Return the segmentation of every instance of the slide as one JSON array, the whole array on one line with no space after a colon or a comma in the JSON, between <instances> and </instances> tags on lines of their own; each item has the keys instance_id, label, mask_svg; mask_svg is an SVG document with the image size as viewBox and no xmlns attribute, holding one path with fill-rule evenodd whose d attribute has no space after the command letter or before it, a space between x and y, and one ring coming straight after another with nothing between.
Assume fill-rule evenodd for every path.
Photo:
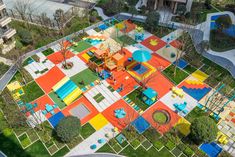
<instances>
[{"instance_id":1,"label":"slide","mask_svg":"<svg viewBox=\"0 0 235 157\"><path fill-rule=\"evenodd\" d=\"M59 81L56 85L52 87L53 91L56 91L61 87L68 81L69 81L69 77L64 77L63 79Z\"/></svg>"},{"instance_id":2,"label":"slide","mask_svg":"<svg viewBox=\"0 0 235 157\"><path fill-rule=\"evenodd\" d=\"M66 105L70 105L74 100L82 94L82 91L78 88L77 88L65 98L64 101Z\"/></svg>"}]
</instances>

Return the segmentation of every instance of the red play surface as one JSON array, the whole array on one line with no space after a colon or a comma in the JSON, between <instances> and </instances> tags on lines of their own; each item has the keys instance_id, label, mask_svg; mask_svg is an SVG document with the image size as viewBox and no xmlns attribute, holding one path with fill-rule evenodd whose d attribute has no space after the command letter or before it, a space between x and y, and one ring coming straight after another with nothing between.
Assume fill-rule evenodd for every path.
<instances>
[{"instance_id":1,"label":"red play surface","mask_svg":"<svg viewBox=\"0 0 235 157\"><path fill-rule=\"evenodd\" d=\"M155 36L151 36L149 37L140 43L143 45L153 51L156 51L162 48L166 45L166 42L165 42L159 38ZM152 40L157 40L158 44L155 46L151 45L150 42Z\"/></svg>"},{"instance_id":2,"label":"red play surface","mask_svg":"<svg viewBox=\"0 0 235 157\"><path fill-rule=\"evenodd\" d=\"M55 64L57 64L61 63L64 59L62 54L58 51L59 52L56 52L46 57L49 59L49 60ZM74 54L70 51L69 50L66 54L66 58L68 59L74 56Z\"/></svg>"},{"instance_id":3,"label":"red play surface","mask_svg":"<svg viewBox=\"0 0 235 157\"><path fill-rule=\"evenodd\" d=\"M126 25L125 33L128 33L136 28L136 25L135 24L131 22L126 20L125 22L124 20L125 27ZM123 30L120 31L125 32Z\"/></svg>"},{"instance_id":4,"label":"red play surface","mask_svg":"<svg viewBox=\"0 0 235 157\"><path fill-rule=\"evenodd\" d=\"M70 110L78 106L79 105L83 104L90 112L87 116L82 119L81 118L81 123L82 125L89 121L91 119L99 113L97 109L96 109L84 96L80 98L74 102L72 104L68 106L63 110L62 109L62 113L66 116L67 116L71 115Z\"/></svg>"},{"instance_id":5,"label":"red play surface","mask_svg":"<svg viewBox=\"0 0 235 157\"><path fill-rule=\"evenodd\" d=\"M170 91L170 90L173 86L173 83L172 83L164 76L158 71L154 73L147 78L148 79L147 83L147 87L151 87L152 89L156 90L158 94L158 98L160 98Z\"/></svg>"},{"instance_id":6,"label":"red play surface","mask_svg":"<svg viewBox=\"0 0 235 157\"><path fill-rule=\"evenodd\" d=\"M45 110L46 108L45 109L46 104L51 105L51 106L55 104L50 98L48 95L45 95L37 99L30 103L32 104L37 103L38 107L34 108L35 113L36 112L40 110ZM52 115L51 114L51 113L48 113L45 115L48 120ZM59 108L55 108L54 111L56 113L60 111L60 110ZM31 114L29 112L25 114L28 116Z\"/></svg>"},{"instance_id":7,"label":"red play surface","mask_svg":"<svg viewBox=\"0 0 235 157\"><path fill-rule=\"evenodd\" d=\"M102 113L109 122L116 127L121 131L124 128L130 123L138 117L138 113L130 106L123 100L121 99L102 112ZM114 110L119 109L121 109L122 107L127 114L124 118L119 119L115 117Z\"/></svg>"},{"instance_id":8,"label":"red play surface","mask_svg":"<svg viewBox=\"0 0 235 157\"><path fill-rule=\"evenodd\" d=\"M65 74L56 66L51 69L44 75L40 77L35 80L43 90L47 93L49 93L52 89L53 86L63 78L65 77Z\"/></svg>"},{"instance_id":9,"label":"red play surface","mask_svg":"<svg viewBox=\"0 0 235 157\"><path fill-rule=\"evenodd\" d=\"M177 123L180 118L180 116L178 115L165 105L162 102L158 101L158 102L149 108L142 116L157 130L161 133L163 134L167 132ZM164 125L160 125L160 126L153 120L152 115L156 110L165 110L169 113L170 117L170 121L169 123Z\"/></svg>"},{"instance_id":10,"label":"red play surface","mask_svg":"<svg viewBox=\"0 0 235 157\"><path fill-rule=\"evenodd\" d=\"M152 53L152 57L151 60L150 60L147 62L156 68L160 70L161 68L163 70L164 69L170 65L171 63L157 54L156 53Z\"/></svg>"},{"instance_id":11,"label":"red play surface","mask_svg":"<svg viewBox=\"0 0 235 157\"><path fill-rule=\"evenodd\" d=\"M134 86L138 85L138 84L132 76L131 78L131 76L128 72L124 71L113 71L113 75L116 80L116 84L114 84L114 81L110 79L107 79L107 81L116 91L121 85L122 83L124 87L123 90L119 93L122 97L123 96L131 92L134 88Z\"/></svg>"},{"instance_id":12,"label":"red play surface","mask_svg":"<svg viewBox=\"0 0 235 157\"><path fill-rule=\"evenodd\" d=\"M180 48L182 45L182 43L181 42L177 40L174 40L169 44L176 48Z\"/></svg>"}]
</instances>

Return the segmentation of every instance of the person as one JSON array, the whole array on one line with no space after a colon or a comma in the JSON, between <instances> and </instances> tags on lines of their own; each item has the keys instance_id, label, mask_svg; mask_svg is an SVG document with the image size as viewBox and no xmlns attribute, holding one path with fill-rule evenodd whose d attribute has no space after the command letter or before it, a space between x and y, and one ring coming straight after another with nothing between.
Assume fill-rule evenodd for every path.
<instances>
[{"instance_id":1,"label":"person","mask_svg":"<svg viewBox=\"0 0 235 157\"><path fill-rule=\"evenodd\" d=\"M122 84L121 83L120 90L122 91L124 89L124 85Z\"/></svg>"},{"instance_id":2,"label":"person","mask_svg":"<svg viewBox=\"0 0 235 157\"><path fill-rule=\"evenodd\" d=\"M114 85L116 85L116 81L115 77L113 81Z\"/></svg>"}]
</instances>

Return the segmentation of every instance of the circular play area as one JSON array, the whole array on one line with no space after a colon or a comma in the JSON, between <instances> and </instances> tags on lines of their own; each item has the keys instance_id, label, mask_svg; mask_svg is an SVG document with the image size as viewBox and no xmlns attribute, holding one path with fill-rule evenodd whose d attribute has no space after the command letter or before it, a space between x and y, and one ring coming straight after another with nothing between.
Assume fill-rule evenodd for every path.
<instances>
[{"instance_id":1,"label":"circular play area","mask_svg":"<svg viewBox=\"0 0 235 157\"><path fill-rule=\"evenodd\" d=\"M156 110L152 115L154 121L159 124L165 124L169 123L170 119L170 117L169 113L165 110Z\"/></svg>"}]
</instances>

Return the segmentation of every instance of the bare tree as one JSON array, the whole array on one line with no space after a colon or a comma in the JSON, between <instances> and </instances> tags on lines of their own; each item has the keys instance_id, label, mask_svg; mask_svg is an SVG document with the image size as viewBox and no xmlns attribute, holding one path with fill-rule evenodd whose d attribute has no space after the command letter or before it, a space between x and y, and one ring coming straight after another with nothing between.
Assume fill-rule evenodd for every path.
<instances>
[{"instance_id":1,"label":"bare tree","mask_svg":"<svg viewBox=\"0 0 235 157\"><path fill-rule=\"evenodd\" d=\"M64 11L61 9L57 9L53 15L54 17L55 22L56 20L57 26L61 35L64 35L64 25L66 20Z\"/></svg>"},{"instance_id":2,"label":"bare tree","mask_svg":"<svg viewBox=\"0 0 235 157\"><path fill-rule=\"evenodd\" d=\"M65 41L67 40L62 40L59 42L60 48L60 53L62 54L63 58L63 68L68 69L70 65L67 61L67 58L69 51L68 49L70 45L69 44L69 43Z\"/></svg>"}]
</instances>

